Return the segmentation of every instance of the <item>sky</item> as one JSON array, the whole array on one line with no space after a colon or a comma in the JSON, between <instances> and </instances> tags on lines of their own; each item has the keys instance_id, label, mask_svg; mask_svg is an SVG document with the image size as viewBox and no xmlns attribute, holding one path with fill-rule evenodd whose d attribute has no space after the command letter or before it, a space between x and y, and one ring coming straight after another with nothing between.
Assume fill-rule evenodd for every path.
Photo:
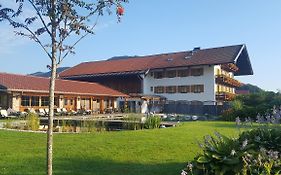
<instances>
[{"instance_id":1,"label":"sky","mask_svg":"<svg viewBox=\"0 0 281 175\"><path fill-rule=\"evenodd\" d=\"M191 50L195 47L208 48L240 44L246 44L254 72L253 76L236 77L244 83L250 83L258 86L266 90L276 91L277 89L281 89L281 80L280 76L281 62L281 0L237 0L233 1L219 0L175 0L171 1L165 0L131 0L125 7L125 14L122 18L121 23L118 23L115 15L101 17L95 30L95 35L86 38L77 45L75 50L76 54L67 57L61 66L73 66L86 61L91 61L107 59L114 56L133 55L146 55ZM36 43L27 39L15 36L12 28L8 27L5 23L0 23L0 72L4 72L26 74L41 71L48 71L46 65L50 64L50 60ZM0 4L9 2L6 0L0 0Z\"/></svg>"}]
</instances>

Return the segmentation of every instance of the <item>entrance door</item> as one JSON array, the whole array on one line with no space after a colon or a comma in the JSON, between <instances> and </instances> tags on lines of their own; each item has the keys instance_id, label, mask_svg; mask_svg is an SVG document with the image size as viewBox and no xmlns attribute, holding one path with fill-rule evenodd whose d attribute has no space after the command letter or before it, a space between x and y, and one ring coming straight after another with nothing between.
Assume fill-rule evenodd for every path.
<instances>
[{"instance_id":1,"label":"entrance door","mask_svg":"<svg viewBox=\"0 0 281 175\"><path fill-rule=\"evenodd\" d=\"M65 107L68 111L71 110L75 110L75 98L71 97L65 97L64 100L64 109Z\"/></svg>"}]
</instances>

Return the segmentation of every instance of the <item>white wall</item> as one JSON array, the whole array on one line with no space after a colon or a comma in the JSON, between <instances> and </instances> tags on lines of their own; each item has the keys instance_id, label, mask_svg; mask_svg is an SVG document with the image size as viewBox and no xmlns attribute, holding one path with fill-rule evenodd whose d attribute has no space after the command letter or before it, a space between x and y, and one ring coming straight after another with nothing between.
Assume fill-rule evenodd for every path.
<instances>
[{"instance_id":1,"label":"white wall","mask_svg":"<svg viewBox=\"0 0 281 175\"><path fill-rule=\"evenodd\" d=\"M204 72L202 76L196 76L180 77L170 78L154 79L154 78L149 72L145 77L143 83L143 92L144 94L155 95L159 95L163 96L167 98L167 100L176 100L174 101L183 100L192 101L196 100L201 101L215 101L215 79L214 66L203 66L204 70ZM155 94L151 91L151 87L160 86L170 86L191 85L195 85L197 84L203 84L204 86L204 92L202 93L175 93L171 94L165 93L159 94Z\"/></svg>"}]
</instances>

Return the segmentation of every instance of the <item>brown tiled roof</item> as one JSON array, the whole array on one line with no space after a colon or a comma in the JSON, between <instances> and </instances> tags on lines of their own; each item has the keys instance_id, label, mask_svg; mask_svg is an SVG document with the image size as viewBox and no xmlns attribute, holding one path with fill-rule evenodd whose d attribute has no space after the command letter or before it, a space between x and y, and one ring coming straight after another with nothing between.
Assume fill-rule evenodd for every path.
<instances>
[{"instance_id":1,"label":"brown tiled roof","mask_svg":"<svg viewBox=\"0 0 281 175\"><path fill-rule=\"evenodd\" d=\"M5 90L12 91L29 92L48 93L49 87L49 78L38 77L34 76L21 75L5 73L0 73L0 89ZM96 83L83 82L58 79L56 79L55 93L62 94L71 94L84 95L107 96L124 97L128 95L126 95L122 93L112 89Z\"/></svg>"},{"instance_id":2,"label":"brown tiled roof","mask_svg":"<svg viewBox=\"0 0 281 175\"><path fill-rule=\"evenodd\" d=\"M114 60L110 60L90 62L85 62L64 71L60 73L60 77L67 77L85 75L89 75L111 73L130 72L141 71L145 71L149 69L167 68L176 67L186 66L207 65L215 65L229 63L233 63L236 58L244 47L244 45L236 45L230 46L216 48L204 49L197 50L196 52L190 51L186 51L173 53L153 55L148 56L134 57L126 59Z\"/></svg>"}]
</instances>

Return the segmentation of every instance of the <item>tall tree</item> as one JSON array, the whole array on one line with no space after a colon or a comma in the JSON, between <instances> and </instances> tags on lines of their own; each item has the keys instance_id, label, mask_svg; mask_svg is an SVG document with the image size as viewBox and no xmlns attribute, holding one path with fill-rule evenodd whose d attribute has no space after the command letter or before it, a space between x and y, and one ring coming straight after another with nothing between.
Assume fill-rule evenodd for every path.
<instances>
[{"instance_id":1,"label":"tall tree","mask_svg":"<svg viewBox=\"0 0 281 175\"><path fill-rule=\"evenodd\" d=\"M56 73L57 68L68 55L75 53L74 50L75 46L84 38L89 34L94 34L94 29L100 16L104 15L104 13L112 14L112 11L116 11L117 18L119 22L124 12L123 3L127 3L129 0L15 0L14 2L17 8L5 7L0 3L0 21L6 21L15 29L15 33L19 36L26 37L36 42L40 46L50 59L51 63L50 67L51 71L51 75L49 89L49 118L47 136L47 174L52 175L53 145L53 127L54 105L54 97ZM34 13L25 13L25 11L29 11L32 9Z\"/></svg>"}]
</instances>

